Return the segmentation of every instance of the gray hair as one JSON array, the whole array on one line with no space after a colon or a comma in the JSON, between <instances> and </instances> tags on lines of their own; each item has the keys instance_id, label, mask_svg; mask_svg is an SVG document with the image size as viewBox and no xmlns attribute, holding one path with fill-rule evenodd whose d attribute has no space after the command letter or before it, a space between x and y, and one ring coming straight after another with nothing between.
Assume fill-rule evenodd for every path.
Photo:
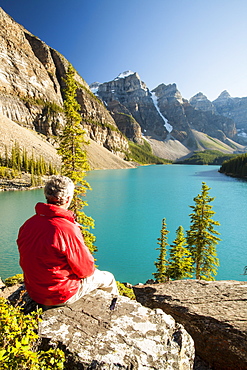
<instances>
[{"instance_id":1,"label":"gray hair","mask_svg":"<svg viewBox=\"0 0 247 370\"><path fill-rule=\"evenodd\" d=\"M74 185L73 181L69 178L65 176L53 176L45 183L44 193L48 203L51 204L62 205L66 203L67 199L69 196L73 197L74 189Z\"/></svg>"}]
</instances>

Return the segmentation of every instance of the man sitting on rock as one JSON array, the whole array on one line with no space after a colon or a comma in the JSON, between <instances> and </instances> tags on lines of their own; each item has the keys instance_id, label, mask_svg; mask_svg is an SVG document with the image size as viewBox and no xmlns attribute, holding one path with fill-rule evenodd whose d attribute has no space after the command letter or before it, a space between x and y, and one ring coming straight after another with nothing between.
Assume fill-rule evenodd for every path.
<instances>
[{"instance_id":1,"label":"man sitting on rock","mask_svg":"<svg viewBox=\"0 0 247 370\"><path fill-rule=\"evenodd\" d=\"M44 191L47 203L37 203L35 208L36 214L26 221L20 228L17 241L20 255L20 265L24 273L24 279L26 288L29 294L32 299L46 308L75 302L83 296L98 288L106 291L115 296L119 294L114 277L111 273L105 271L101 271L95 268L94 259L84 242L79 226L75 221L73 214L68 208L73 197L74 191L74 184L68 177L62 176L53 176L46 183Z\"/></svg>"}]
</instances>

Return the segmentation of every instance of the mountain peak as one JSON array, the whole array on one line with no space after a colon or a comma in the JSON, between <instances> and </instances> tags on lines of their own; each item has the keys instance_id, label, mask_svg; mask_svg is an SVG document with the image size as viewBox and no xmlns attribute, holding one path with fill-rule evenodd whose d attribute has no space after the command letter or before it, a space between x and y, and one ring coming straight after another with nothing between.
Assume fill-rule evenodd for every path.
<instances>
[{"instance_id":1,"label":"mountain peak","mask_svg":"<svg viewBox=\"0 0 247 370\"><path fill-rule=\"evenodd\" d=\"M230 98L231 100L231 97L227 90L224 90L218 97L216 100L219 99L229 99Z\"/></svg>"},{"instance_id":2,"label":"mountain peak","mask_svg":"<svg viewBox=\"0 0 247 370\"><path fill-rule=\"evenodd\" d=\"M189 101L196 100L208 100L207 96L206 96L201 92L199 92L193 96Z\"/></svg>"},{"instance_id":3,"label":"mountain peak","mask_svg":"<svg viewBox=\"0 0 247 370\"><path fill-rule=\"evenodd\" d=\"M164 96L162 97L170 98L174 98L182 104L183 104L183 99L181 94L177 88L177 86L175 83L167 85L166 85L163 83L159 85L154 89L151 91L154 92L159 97Z\"/></svg>"},{"instance_id":4,"label":"mountain peak","mask_svg":"<svg viewBox=\"0 0 247 370\"><path fill-rule=\"evenodd\" d=\"M205 111L210 111L213 113L215 113L215 108L210 100L201 92L199 92L190 99L189 102L195 109Z\"/></svg>"},{"instance_id":5,"label":"mountain peak","mask_svg":"<svg viewBox=\"0 0 247 370\"><path fill-rule=\"evenodd\" d=\"M125 78L131 75L136 74L136 73L130 70L126 70L128 71L125 71L119 74L114 80L117 80L121 78Z\"/></svg>"}]
</instances>

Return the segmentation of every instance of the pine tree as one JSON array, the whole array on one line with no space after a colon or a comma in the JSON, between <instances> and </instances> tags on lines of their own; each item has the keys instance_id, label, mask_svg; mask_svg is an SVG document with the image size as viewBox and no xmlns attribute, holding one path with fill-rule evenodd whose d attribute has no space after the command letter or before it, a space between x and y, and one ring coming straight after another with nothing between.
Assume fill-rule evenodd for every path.
<instances>
[{"instance_id":1,"label":"pine tree","mask_svg":"<svg viewBox=\"0 0 247 370\"><path fill-rule=\"evenodd\" d=\"M82 209L87 203L81 198L86 195L86 190L91 189L88 182L84 180L86 173L90 168L87 159L86 151L82 149L82 144L88 144L84 136L85 132L82 128L81 123L80 106L76 99L77 84L74 79L75 72L71 64L68 68L65 81L66 85L64 92L64 110L66 119L66 123L63 131L59 139L59 145L58 152L61 156L62 160L62 174L69 177L75 183L75 191L73 200L70 207L76 216L78 223L82 225L82 231L86 244L92 253L96 252L96 248L93 244L95 240L95 236L88 230L94 227L94 220L90 217L86 216Z\"/></svg>"},{"instance_id":2,"label":"pine tree","mask_svg":"<svg viewBox=\"0 0 247 370\"><path fill-rule=\"evenodd\" d=\"M212 206L210 204L215 198L209 196L209 192L210 188L203 181L201 194L194 198L195 206L190 206L194 211L190 214L191 220L190 230L187 233L187 241L195 266L196 279L215 280L214 276L217 274L217 266L219 266L219 262L216 251L216 246L221 239L215 235L220 235L220 233L214 230L214 226L220 225L220 223L212 219L212 216L216 213L212 210Z\"/></svg>"},{"instance_id":3,"label":"pine tree","mask_svg":"<svg viewBox=\"0 0 247 370\"><path fill-rule=\"evenodd\" d=\"M176 238L171 246L170 251L170 257L168 262L167 275L170 279L177 280L186 278L190 278L193 276L191 272L192 272L192 267L193 261L191 257L191 254L187 247L186 239L184 235L184 230L182 226L179 226L176 232Z\"/></svg>"},{"instance_id":4,"label":"pine tree","mask_svg":"<svg viewBox=\"0 0 247 370\"><path fill-rule=\"evenodd\" d=\"M16 146L13 146L11 150L11 160L10 158L11 168L13 169L17 169L16 153Z\"/></svg>"},{"instance_id":5,"label":"pine tree","mask_svg":"<svg viewBox=\"0 0 247 370\"><path fill-rule=\"evenodd\" d=\"M32 166L31 173L31 186L34 187L37 185L36 182L36 176L34 174L34 170Z\"/></svg>"},{"instance_id":6,"label":"pine tree","mask_svg":"<svg viewBox=\"0 0 247 370\"><path fill-rule=\"evenodd\" d=\"M16 152L16 157L17 169L20 173L21 169L21 164L22 160L21 155L21 150L18 142L15 142Z\"/></svg>"},{"instance_id":7,"label":"pine tree","mask_svg":"<svg viewBox=\"0 0 247 370\"><path fill-rule=\"evenodd\" d=\"M5 145L5 167L9 167L9 158L8 149L7 145Z\"/></svg>"},{"instance_id":8,"label":"pine tree","mask_svg":"<svg viewBox=\"0 0 247 370\"><path fill-rule=\"evenodd\" d=\"M161 237L156 240L158 240L157 244L160 246L156 249L160 251L158 259L154 263L158 272L152 274L154 275L156 281L160 283L163 283L167 281L167 268L166 251L167 247L169 244L167 242L168 238L167 236L169 232L167 229L166 220L164 217L162 221Z\"/></svg>"},{"instance_id":9,"label":"pine tree","mask_svg":"<svg viewBox=\"0 0 247 370\"><path fill-rule=\"evenodd\" d=\"M28 158L27 151L24 147L23 149L22 156L22 169L26 172L28 172L29 166L29 162Z\"/></svg>"}]
</instances>

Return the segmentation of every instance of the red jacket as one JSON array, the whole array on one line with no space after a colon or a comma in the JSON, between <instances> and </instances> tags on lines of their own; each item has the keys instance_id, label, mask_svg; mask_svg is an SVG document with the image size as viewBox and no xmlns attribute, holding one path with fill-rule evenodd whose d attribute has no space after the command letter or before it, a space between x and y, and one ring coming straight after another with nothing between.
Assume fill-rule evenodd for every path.
<instances>
[{"instance_id":1,"label":"red jacket","mask_svg":"<svg viewBox=\"0 0 247 370\"><path fill-rule=\"evenodd\" d=\"M55 205L42 203L38 203L35 208L36 214L25 222L20 228L17 242L20 255L20 265L24 273L25 286L31 298L38 303L46 305L57 305L66 301L77 292L79 285L81 279L92 275L95 269L93 256L85 245L80 229L75 222L72 212Z\"/></svg>"}]
</instances>

